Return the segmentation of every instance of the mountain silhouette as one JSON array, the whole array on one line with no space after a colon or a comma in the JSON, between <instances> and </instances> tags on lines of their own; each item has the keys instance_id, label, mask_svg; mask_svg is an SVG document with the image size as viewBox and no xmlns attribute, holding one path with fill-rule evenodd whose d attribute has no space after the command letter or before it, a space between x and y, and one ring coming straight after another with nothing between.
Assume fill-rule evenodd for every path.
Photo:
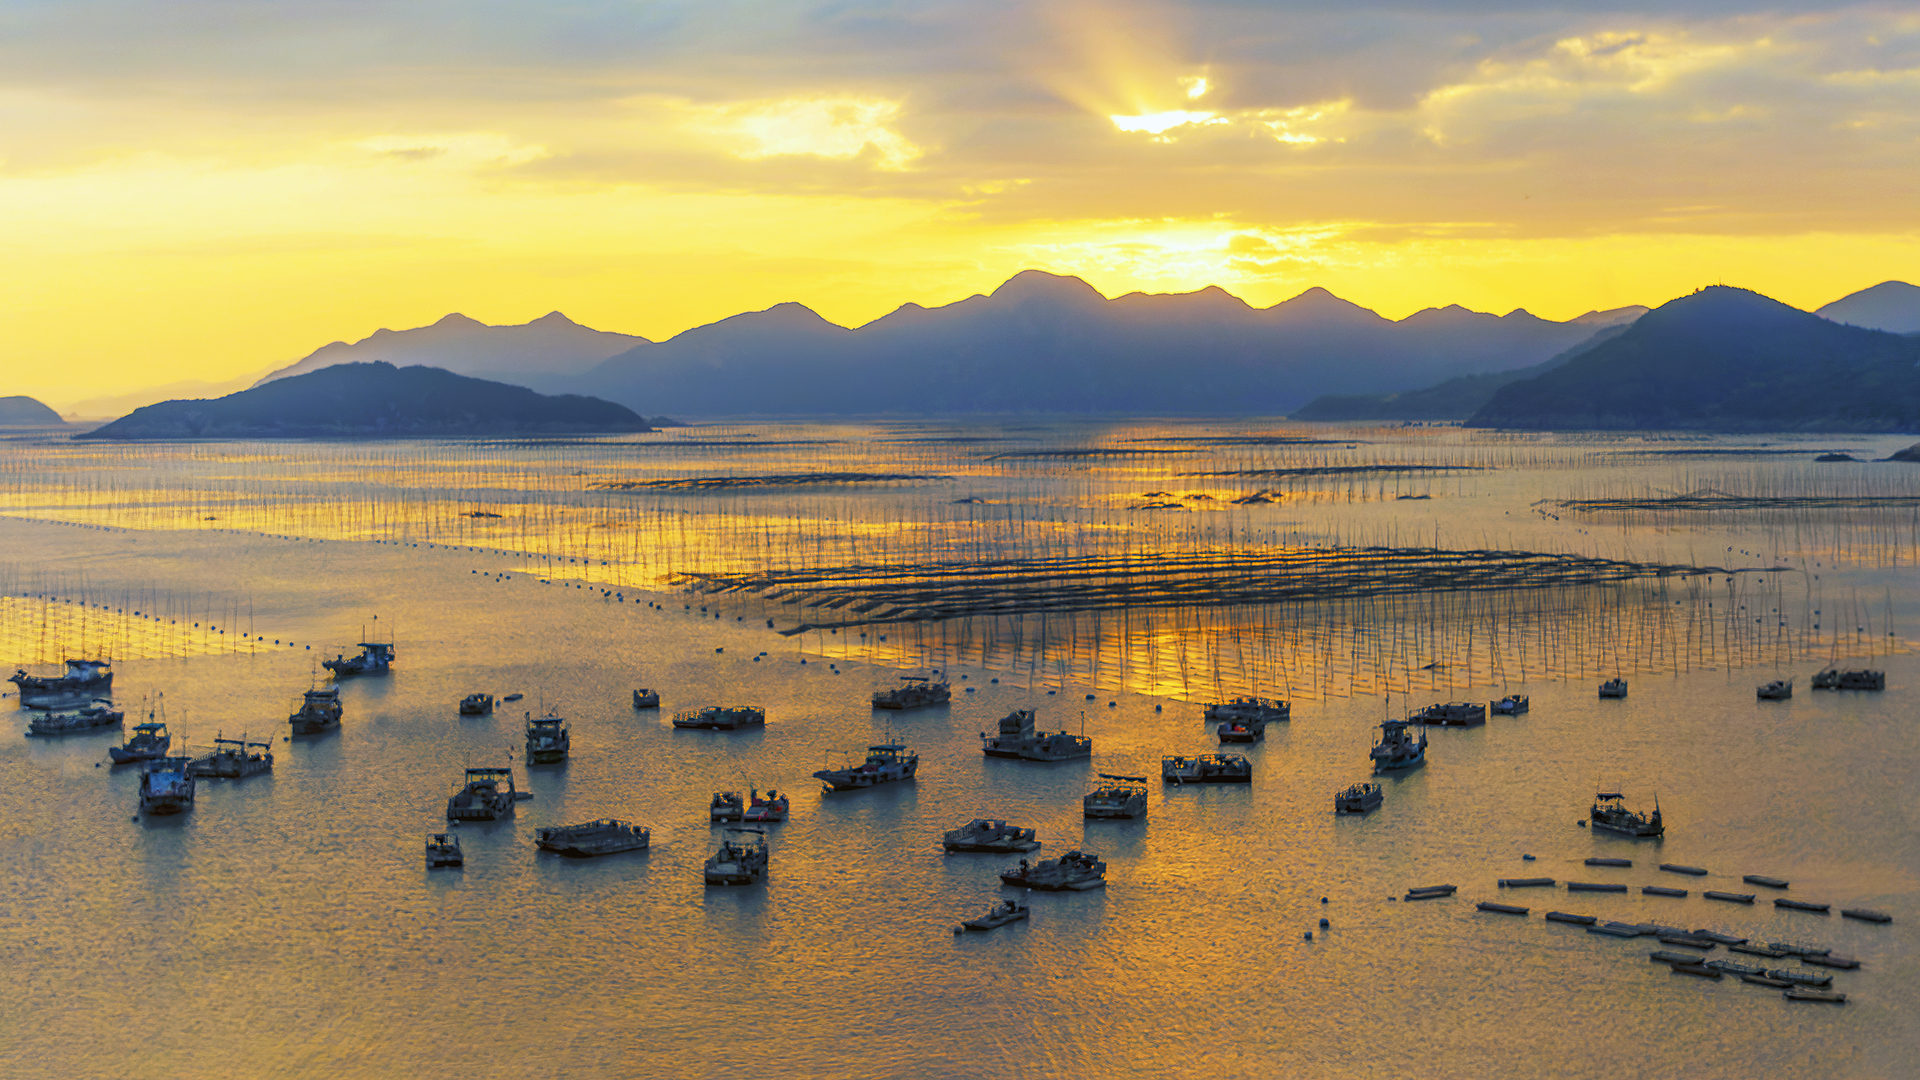
<instances>
[{"instance_id":1,"label":"mountain silhouette","mask_svg":"<svg viewBox=\"0 0 1920 1080\"><path fill-rule=\"evenodd\" d=\"M1028 270L992 291L933 309L910 303L858 329L839 328L798 303L743 314L615 355L582 376L547 384L676 414L779 414L1009 412L1200 414L1280 414L1324 393L1395 392L1453 376L1533 365L1593 335L1595 322L1552 323L1520 310L1501 317L1454 307L1427 309L1397 323L1317 288L1261 310L1214 286L1185 294L1131 294L1108 300L1079 278Z\"/></svg>"},{"instance_id":2,"label":"mountain silhouette","mask_svg":"<svg viewBox=\"0 0 1920 1080\"><path fill-rule=\"evenodd\" d=\"M384 362L342 364L274 381L218 399L170 401L144 407L79 438L104 439L375 437L381 438L651 431L644 419L623 406L589 397L541 395L527 388L472 378L425 366L396 367Z\"/></svg>"},{"instance_id":3,"label":"mountain silhouette","mask_svg":"<svg viewBox=\"0 0 1920 1080\"><path fill-rule=\"evenodd\" d=\"M1902 281L1888 281L1851 294L1817 309L1815 313L1830 320L1854 326L1905 334L1920 332L1920 288Z\"/></svg>"},{"instance_id":4,"label":"mountain silhouette","mask_svg":"<svg viewBox=\"0 0 1920 1080\"><path fill-rule=\"evenodd\" d=\"M27 396L0 397L0 427L60 427L65 423L59 413L34 398Z\"/></svg>"},{"instance_id":5,"label":"mountain silhouette","mask_svg":"<svg viewBox=\"0 0 1920 1080\"><path fill-rule=\"evenodd\" d=\"M1660 306L1617 336L1539 376L1502 387L1468 420L1469 425L1543 429L1642 429L1886 431L1915 429L1920 420L1920 339L1839 324L1744 289L1714 286Z\"/></svg>"},{"instance_id":6,"label":"mountain silhouette","mask_svg":"<svg viewBox=\"0 0 1920 1080\"><path fill-rule=\"evenodd\" d=\"M344 363L381 361L401 366L426 365L473 377L522 384L581 374L613 355L650 344L645 337L588 329L556 311L526 324L490 326L455 312L428 326L398 331L383 328L356 343L332 342L297 362L264 376L254 386Z\"/></svg>"}]
</instances>

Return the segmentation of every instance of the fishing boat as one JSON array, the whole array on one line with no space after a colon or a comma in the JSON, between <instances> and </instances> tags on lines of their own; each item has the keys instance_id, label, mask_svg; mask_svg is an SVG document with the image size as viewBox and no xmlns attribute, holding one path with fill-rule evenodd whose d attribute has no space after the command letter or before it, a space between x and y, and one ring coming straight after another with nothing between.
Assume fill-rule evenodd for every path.
<instances>
[{"instance_id":1,"label":"fishing boat","mask_svg":"<svg viewBox=\"0 0 1920 1080\"><path fill-rule=\"evenodd\" d=\"M357 656L348 658L338 653L335 659L322 661L322 666L333 673L336 678L352 676L387 674L396 655L392 643L377 643L361 642L356 644L363 651Z\"/></svg>"},{"instance_id":2,"label":"fishing boat","mask_svg":"<svg viewBox=\"0 0 1920 1080\"><path fill-rule=\"evenodd\" d=\"M1039 761L1057 761L1092 756L1092 740L1084 735L1073 735L1063 731L1051 733L1038 732L1035 727L1036 715L1033 709L1017 709L1000 720L998 736L980 733L984 754L989 757L1010 758Z\"/></svg>"},{"instance_id":3,"label":"fishing boat","mask_svg":"<svg viewBox=\"0 0 1920 1080\"><path fill-rule=\"evenodd\" d=\"M192 762L192 771L196 775L235 780L272 771L274 760L270 742L247 742L245 738L233 740L216 737L213 741L213 752Z\"/></svg>"},{"instance_id":4,"label":"fishing boat","mask_svg":"<svg viewBox=\"0 0 1920 1080\"><path fill-rule=\"evenodd\" d=\"M1383 788L1378 783L1360 783L1352 786L1335 796L1335 813L1353 813L1364 814L1382 805L1384 798Z\"/></svg>"},{"instance_id":5,"label":"fishing boat","mask_svg":"<svg viewBox=\"0 0 1920 1080\"><path fill-rule=\"evenodd\" d=\"M738 835L724 837L718 850L705 862L704 873L705 883L710 886L744 886L758 883L767 871L769 859L768 846L763 831L747 829L728 829L729 833Z\"/></svg>"},{"instance_id":6,"label":"fishing boat","mask_svg":"<svg viewBox=\"0 0 1920 1080\"><path fill-rule=\"evenodd\" d=\"M603 819L581 824L536 829L536 844L539 849L571 858L583 859L607 854L648 849L650 842L650 830L634 823L615 819Z\"/></svg>"},{"instance_id":7,"label":"fishing boat","mask_svg":"<svg viewBox=\"0 0 1920 1080\"><path fill-rule=\"evenodd\" d=\"M1263 729L1267 723L1290 721L1290 705L1287 701L1248 696L1235 698L1227 702L1207 704L1203 711L1204 719L1209 722L1239 722L1247 724L1257 724Z\"/></svg>"},{"instance_id":8,"label":"fishing boat","mask_svg":"<svg viewBox=\"0 0 1920 1080\"><path fill-rule=\"evenodd\" d=\"M451 820L469 820L490 821L513 815L517 799L517 795L510 767L478 767L465 769L463 786L448 799L447 818Z\"/></svg>"},{"instance_id":9,"label":"fishing boat","mask_svg":"<svg viewBox=\"0 0 1920 1080\"><path fill-rule=\"evenodd\" d=\"M906 745L890 743L868 746L865 761L858 767L816 771L812 775L826 784L829 789L839 791L862 789L885 783L913 779L917 773L918 755L909 753Z\"/></svg>"},{"instance_id":10,"label":"fishing boat","mask_svg":"<svg viewBox=\"0 0 1920 1080\"><path fill-rule=\"evenodd\" d=\"M963 922L956 932L973 931L987 931L1013 922L1027 919L1030 915L1030 908L1025 904L1015 900L1005 900L991 908L982 916Z\"/></svg>"},{"instance_id":11,"label":"fishing boat","mask_svg":"<svg viewBox=\"0 0 1920 1080\"><path fill-rule=\"evenodd\" d=\"M1413 720L1387 720L1381 724L1382 736L1371 748L1370 757L1376 772L1414 767L1423 764L1428 745L1428 737L1423 731L1416 742L1407 732Z\"/></svg>"},{"instance_id":12,"label":"fishing boat","mask_svg":"<svg viewBox=\"0 0 1920 1080\"><path fill-rule=\"evenodd\" d=\"M757 706L738 705L725 707L711 706L697 710L689 710L676 714L671 721L674 728L716 730L735 730L751 726L763 726L766 721L765 710Z\"/></svg>"},{"instance_id":13,"label":"fishing boat","mask_svg":"<svg viewBox=\"0 0 1920 1080\"><path fill-rule=\"evenodd\" d=\"M1502 715L1518 715L1528 713L1531 701L1527 695L1510 694L1492 703L1489 708L1492 713Z\"/></svg>"},{"instance_id":14,"label":"fishing boat","mask_svg":"<svg viewBox=\"0 0 1920 1080\"><path fill-rule=\"evenodd\" d=\"M1758 687L1756 693L1758 700L1784 700L1792 698L1793 680L1772 680Z\"/></svg>"},{"instance_id":15,"label":"fishing boat","mask_svg":"<svg viewBox=\"0 0 1920 1080\"><path fill-rule=\"evenodd\" d=\"M1083 891L1105 886L1106 863L1093 854L1071 851L1054 860L1031 864L1025 859L1020 860L1018 867L1000 872L1000 876L1004 884L1044 891Z\"/></svg>"},{"instance_id":16,"label":"fishing boat","mask_svg":"<svg viewBox=\"0 0 1920 1080\"><path fill-rule=\"evenodd\" d=\"M1082 798L1084 818L1095 819L1131 819L1144 817L1147 811L1148 781L1146 777L1098 773L1102 783Z\"/></svg>"},{"instance_id":17,"label":"fishing boat","mask_svg":"<svg viewBox=\"0 0 1920 1080\"><path fill-rule=\"evenodd\" d=\"M744 820L745 804L741 796L736 791L721 791L713 794L710 804L710 820L716 822L739 821Z\"/></svg>"},{"instance_id":18,"label":"fishing boat","mask_svg":"<svg viewBox=\"0 0 1920 1080\"><path fill-rule=\"evenodd\" d=\"M1234 719L1220 723L1215 730L1220 744L1248 744L1264 740L1267 720L1254 720Z\"/></svg>"},{"instance_id":19,"label":"fishing boat","mask_svg":"<svg viewBox=\"0 0 1920 1080\"><path fill-rule=\"evenodd\" d=\"M35 736L55 736L121 726L125 713L113 708L110 702L101 700L77 709L44 713L30 717L27 734Z\"/></svg>"},{"instance_id":20,"label":"fishing boat","mask_svg":"<svg viewBox=\"0 0 1920 1080\"><path fill-rule=\"evenodd\" d=\"M459 704L459 714L464 715L487 715L493 712L496 703L494 695L483 693L472 693L464 697Z\"/></svg>"},{"instance_id":21,"label":"fishing boat","mask_svg":"<svg viewBox=\"0 0 1920 1080\"><path fill-rule=\"evenodd\" d=\"M756 788L750 791L749 803L744 813L744 820L749 822L772 823L784 822L789 816L789 798L770 788L763 796Z\"/></svg>"},{"instance_id":22,"label":"fishing boat","mask_svg":"<svg viewBox=\"0 0 1920 1080\"><path fill-rule=\"evenodd\" d=\"M192 808L195 800L197 783L191 767L194 761L188 756L177 755L158 758L146 763L141 776L139 796L140 812L147 815L162 816L181 813Z\"/></svg>"},{"instance_id":23,"label":"fishing boat","mask_svg":"<svg viewBox=\"0 0 1920 1080\"><path fill-rule=\"evenodd\" d=\"M885 691L876 691L872 696L872 707L876 709L893 710L905 710L947 703L951 697L951 685L945 678L936 678L929 676L901 676L902 686Z\"/></svg>"},{"instance_id":24,"label":"fishing boat","mask_svg":"<svg viewBox=\"0 0 1920 1080\"><path fill-rule=\"evenodd\" d=\"M109 758L116 764L153 760L166 756L172 737L164 723L151 721L136 725L121 746L108 748Z\"/></svg>"},{"instance_id":25,"label":"fishing boat","mask_svg":"<svg viewBox=\"0 0 1920 1080\"><path fill-rule=\"evenodd\" d=\"M1632 837L1658 837L1664 834L1662 815L1656 799L1656 808L1648 815L1627 809L1621 792L1597 792L1590 813L1592 828Z\"/></svg>"},{"instance_id":26,"label":"fishing boat","mask_svg":"<svg viewBox=\"0 0 1920 1080\"><path fill-rule=\"evenodd\" d=\"M33 676L22 668L7 680L17 685L21 705L28 708L49 708L102 697L110 691L113 678L110 662L97 660L66 660L63 674L55 676Z\"/></svg>"},{"instance_id":27,"label":"fishing boat","mask_svg":"<svg viewBox=\"0 0 1920 1080\"><path fill-rule=\"evenodd\" d=\"M331 687L312 689L304 692L301 707L289 717L292 734L315 734L339 728L342 711L338 687Z\"/></svg>"},{"instance_id":28,"label":"fishing boat","mask_svg":"<svg viewBox=\"0 0 1920 1080\"><path fill-rule=\"evenodd\" d=\"M1035 838L1035 829L1010 825L997 819L976 819L961 828L944 832L943 847L948 852L969 852L1022 853L1037 849L1041 844Z\"/></svg>"},{"instance_id":29,"label":"fishing boat","mask_svg":"<svg viewBox=\"0 0 1920 1080\"><path fill-rule=\"evenodd\" d=\"M1623 678L1615 678L1603 682L1598 689L1598 697L1603 698L1624 699L1628 694L1628 681Z\"/></svg>"},{"instance_id":30,"label":"fishing boat","mask_svg":"<svg viewBox=\"0 0 1920 1080\"><path fill-rule=\"evenodd\" d=\"M430 869L448 867L457 868L464 867L463 853L458 838L450 833L434 833L427 836L424 849L426 867Z\"/></svg>"},{"instance_id":31,"label":"fishing boat","mask_svg":"<svg viewBox=\"0 0 1920 1080\"><path fill-rule=\"evenodd\" d=\"M656 708L660 707L660 696L657 690L646 688L637 688L632 691L632 707L637 710L643 709Z\"/></svg>"},{"instance_id":32,"label":"fishing boat","mask_svg":"<svg viewBox=\"0 0 1920 1080\"><path fill-rule=\"evenodd\" d=\"M1253 769L1251 762L1243 756L1235 754L1211 754L1192 756L1172 755L1162 756L1162 782L1180 784L1228 784L1251 783Z\"/></svg>"},{"instance_id":33,"label":"fishing boat","mask_svg":"<svg viewBox=\"0 0 1920 1080\"><path fill-rule=\"evenodd\" d=\"M1841 670L1829 667L1815 674L1812 680L1812 689L1850 690L1885 690L1885 676L1883 671L1865 669Z\"/></svg>"},{"instance_id":34,"label":"fishing boat","mask_svg":"<svg viewBox=\"0 0 1920 1080\"><path fill-rule=\"evenodd\" d=\"M528 764L554 764L563 762L567 759L570 749L570 730L566 720L550 714L540 719L533 719L529 711L525 734L525 751Z\"/></svg>"},{"instance_id":35,"label":"fishing boat","mask_svg":"<svg viewBox=\"0 0 1920 1080\"><path fill-rule=\"evenodd\" d=\"M1447 726L1473 726L1485 723L1487 711L1486 703L1450 702L1430 705L1414 714L1412 719L1421 724Z\"/></svg>"}]
</instances>

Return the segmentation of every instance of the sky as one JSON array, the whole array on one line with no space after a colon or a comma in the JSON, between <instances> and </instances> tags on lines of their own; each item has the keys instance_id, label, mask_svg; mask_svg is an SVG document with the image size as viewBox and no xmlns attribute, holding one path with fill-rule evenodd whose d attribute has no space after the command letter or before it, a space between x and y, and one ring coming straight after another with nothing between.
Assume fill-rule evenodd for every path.
<instances>
[{"instance_id":1,"label":"sky","mask_svg":"<svg viewBox=\"0 0 1920 1080\"><path fill-rule=\"evenodd\" d=\"M1031 267L1081 276L1108 296L1220 286L1262 307L1317 285L1395 318L1445 303L1560 318L1631 303L1655 304L1712 283L1744 286L1808 309L1888 279L1920 280L1920 11L1911 6L1687 0L1640 7L1512 2L862 2L370 0L6 0L0 21L0 390L58 402L183 379L226 380L293 361L328 342L429 323L452 311L500 325L559 311L595 328L660 338L740 312L798 300L844 326L871 321L902 303L949 304Z\"/></svg>"}]
</instances>

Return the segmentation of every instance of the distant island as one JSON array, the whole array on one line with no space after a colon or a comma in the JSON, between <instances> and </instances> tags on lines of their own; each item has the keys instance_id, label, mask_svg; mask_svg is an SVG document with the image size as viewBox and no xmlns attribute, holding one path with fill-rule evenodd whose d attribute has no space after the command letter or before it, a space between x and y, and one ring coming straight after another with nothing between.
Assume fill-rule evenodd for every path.
<instances>
[{"instance_id":1,"label":"distant island","mask_svg":"<svg viewBox=\"0 0 1920 1080\"><path fill-rule=\"evenodd\" d=\"M122 440L201 438L388 438L571 434L654 431L646 419L626 407L592 397L570 395L546 396L522 387L463 376L437 368L372 362L343 364L277 380L217 399L170 401L148 406L76 438Z\"/></svg>"},{"instance_id":2,"label":"distant island","mask_svg":"<svg viewBox=\"0 0 1920 1080\"><path fill-rule=\"evenodd\" d=\"M1501 387L1466 421L1470 426L1536 429L1683 429L1721 431L1920 431L1920 338L1839 324L1746 290L1716 285L1662 305L1620 333L1541 375Z\"/></svg>"},{"instance_id":3,"label":"distant island","mask_svg":"<svg viewBox=\"0 0 1920 1080\"><path fill-rule=\"evenodd\" d=\"M1583 342L1539 364L1508 371L1459 376L1423 389L1383 395L1328 395L1317 398L1292 414L1290 419L1316 421L1398 420L1403 421L1464 421L1488 403L1501 387L1535 377L1561 366L1626 331L1630 322L1604 328Z\"/></svg>"},{"instance_id":4,"label":"distant island","mask_svg":"<svg viewBox=\"0 0 1920 1080\"><path fill-rule=\"evenodd\" d=\"M0 427L24 427L33 428L62 427L66 423L57 412L36 399L28 396L0 397Z\"/></svg>"}]
</instances>

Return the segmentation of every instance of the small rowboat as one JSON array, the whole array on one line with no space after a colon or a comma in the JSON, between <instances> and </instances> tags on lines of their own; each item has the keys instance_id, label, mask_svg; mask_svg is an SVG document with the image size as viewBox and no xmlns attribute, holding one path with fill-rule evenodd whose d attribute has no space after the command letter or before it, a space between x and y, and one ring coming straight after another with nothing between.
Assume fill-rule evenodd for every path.
<instances>
[{"instance_id":1,"label":"small rowboat","mask_svg":"<svg viewBox=\"0 0 1920 1080\"><path fill-rule=\"evenodd\" d=\"M1026 904L1013 900L1006 900L979 917L965 921L955 932L991 930L1012 922L1028 919L1030 915L1030 908Z\"/></svg>"}]
</instances>

